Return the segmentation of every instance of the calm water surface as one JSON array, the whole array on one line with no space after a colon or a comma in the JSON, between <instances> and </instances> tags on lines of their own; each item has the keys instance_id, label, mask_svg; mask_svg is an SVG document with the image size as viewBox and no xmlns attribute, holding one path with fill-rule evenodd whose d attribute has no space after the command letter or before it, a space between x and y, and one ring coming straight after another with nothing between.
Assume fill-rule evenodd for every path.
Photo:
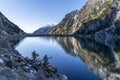
<instances>
[{"instance_id":1,"label":"calm water surface","mask_svg":"<svg viewBox=\"0 0 120 80\"><path fill-rule=\"evenodd\" d=\"M101 80L101 78L93 71L92 70L90 66L87 66L91 63L89 63L89 59L87 59L87 57L83 54L89 55L85 53L87 53L87 50L82 49L80 42L81 41L74 39L76 38L71 37L67 38L68 37L54 37L56 38L50 37L28 37L26 38L25 38L15 46L18 51L25 57L30 57L31 59L31 54L33 51L34 49L38 54L39 52L39 54L41 58L45 55L48 55L48 57L52 57L54 58L50 59L50 63L55 67L58 69L58 73L64 74L67 75L68 79L71 80Z\"/></svg>"}]
</instances>

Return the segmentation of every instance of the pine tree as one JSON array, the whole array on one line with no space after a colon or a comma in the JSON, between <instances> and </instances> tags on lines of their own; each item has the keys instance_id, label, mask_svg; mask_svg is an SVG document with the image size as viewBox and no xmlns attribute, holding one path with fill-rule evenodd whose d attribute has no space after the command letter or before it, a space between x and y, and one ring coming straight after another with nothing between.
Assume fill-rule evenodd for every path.
<instances>
[{"instance_id":1,"label":"pine tree","mask_svg":"<svg viewBox=\"0 0 120 80\"><path fill-rule=\"evenodd\" d=\"M43 65L47 67L48 65L49 67L49 62L48 57L46 54L43 59L44 60Z\"/></svg>"},{"instance_id":2,"label":"pine tree","mask_svg":"<svg viewBox=\"0 0 120 80\"><path fill-rule=\"evenodd\" d=\"M32 52L32 58L35 62L39 56L39 54L37 54L35 50Z\"/></svg>"}]
</instances>

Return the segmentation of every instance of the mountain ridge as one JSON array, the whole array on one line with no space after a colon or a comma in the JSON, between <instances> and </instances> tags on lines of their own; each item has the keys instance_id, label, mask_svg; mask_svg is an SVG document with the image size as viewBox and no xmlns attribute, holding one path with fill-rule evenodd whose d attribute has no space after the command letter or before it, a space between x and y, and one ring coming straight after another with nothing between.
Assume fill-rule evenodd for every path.
<instances>
[{"instance_id":1,"label":"mountain ridge","mask_svg":"<svg viewBox=\"0 0 120 80\"><path fill-rule=\"evenodd\" d=\"M22 30L16 25L8 19L0 12L0 37L13 36L18 35L22 35L26 33Z\"/></svg>"},{"instance_id":2,"label":"mountain ridge","mask_svg":"<svg viewBox=\"0 0 120 80\"><path fill-rule=\"evenodd\" d=\"M68 30L67 29L70 29L74 22L75 22L76 15L74 15L78 13L78 10L75 10L65 15L65 16L60 23L53 27L51 30L49 30L46 34L60 34L61 33L62 34L63 31L64 33L69 33L67 32ZM58 31L56 31L58 28L59 32ZM65 27L63 28L63 26ZM66 28L64 29L64 28ZM68 27L69 27L69 28ZM63 28L63 29L62 28Z\"/></svg>"},{"instance_id":3,"label":"mountain ridge","mask_svg":"<svg viewBox=\"0 0 120 80\"><path fill-rule=\"evenodd\" d=\"M62 21L54 28L47 32L49 33L46 34L60 34L62 35L67 34L84 35L105 35L106 33L112 35L119 35L120 33L116 30L120 30L118 29L120 25L119 21L120 19L119 13L120 15L120 1L118 0L88 0L86 4L78 11L76 12L78 13L74 14L74 18L71 20L72 17L70 16L65 20L67 21ZM62 24L60 23L64 23L64 25ZM72 21L74 22L69 22ZM70 25L69 27L67 26ZM69 14L71 14L70 12Z\"/></svg>"}]
</instances>

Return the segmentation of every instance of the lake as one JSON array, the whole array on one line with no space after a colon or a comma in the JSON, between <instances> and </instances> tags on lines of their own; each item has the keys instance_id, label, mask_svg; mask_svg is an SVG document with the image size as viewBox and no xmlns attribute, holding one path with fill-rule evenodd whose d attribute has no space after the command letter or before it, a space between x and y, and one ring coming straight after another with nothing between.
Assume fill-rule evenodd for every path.
<instances>
[{"instance_id":1,"label":"lake","mask_svg":"<svg viewBox=\"0 0 120 80\"><path fill-rule=\"evenodd\" d=\"M118 55L117 57L120 55L118 54L114 54L114 48L110 48L111 44L103 44L95 41L95 40L87 38L77 38L79 39L72 37L27 37L25 38L15 45L15 49L25 57L27 57L31 58L31 54L34 50L39 54L41 59L45 56L43 55L48 55L48 57L53 57L49 60L50 62L50 64L56 68L57 68L58 72L58 73L65 74L68 78L70 80L98 80L107 79L111 78L111 75L114 74L114 75L118 74L118 71L115 73L112 68L114 68L113 67L114 63L118 62L116 58L116 55ZM112 41L110 42L114 43L116 42ZM120 64L116 64L114 65L119 65ZM117 47L116 47L116 49L119 48ZM117 50L118 51L119 49Z\"/></svg>"}]
</instances>

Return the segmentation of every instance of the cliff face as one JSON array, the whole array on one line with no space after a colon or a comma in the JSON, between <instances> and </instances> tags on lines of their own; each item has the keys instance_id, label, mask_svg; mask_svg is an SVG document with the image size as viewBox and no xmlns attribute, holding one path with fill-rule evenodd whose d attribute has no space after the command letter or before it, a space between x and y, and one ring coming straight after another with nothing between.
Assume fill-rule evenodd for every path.
<instances>
[{"instance_id":1,"label":"cliff face","mask_svg":"<svg viewBox=\"0 0 120 80\"><path fill-rule=\"evenodd\" d=\"M47 33L52 34L76 34L80 35L78 34L89 35L100 35L107 34L118 35L119 33L118 29L119 31L120 22L119 24L120 20L119 21L120 17L120 15L119 17L120 11L119 12L120 8L120 5L119 0L88 0L88 1L82 9L75 14L74 15L74 21L72 22L68 21L73 17L69 16L71 18L68 18L58 24L57 27L56 27L52 29ZM66 25L61 25L61 23L64 23L62 22L66 22L64 24Z\"/></svg>"},{"instance_id":2,"label":"cliff face","mask_svg":"<svg viewBox=\"0 0 120 80\"><path fill-rule=\"evenodd\" d=\"M24 33L25 32L21 30L18 26L11 22L1 13L0 14L0 37L10 36L17 35L23 35Z\"/></svg>"},{"instance_id":3,"label":"cliff face","mask_svg":"<svg viewBox=\"0 0 120 80\"><path fill-rule=\"evenodd\" d=\"M87 18L82 20L82 24L78 31L77 30L76 34L80 34L95 35L106 35L104 34L116 35L118 34L117 31L116 31L119 25L116 26L117 15L119 14L119 1L117 0L104 0L102 4L101 5L101 6L95 8L95 9L94 13L90 14L89 15ZM99 0L101 1L103 0Z\"/></svg>"}]
</instances>

